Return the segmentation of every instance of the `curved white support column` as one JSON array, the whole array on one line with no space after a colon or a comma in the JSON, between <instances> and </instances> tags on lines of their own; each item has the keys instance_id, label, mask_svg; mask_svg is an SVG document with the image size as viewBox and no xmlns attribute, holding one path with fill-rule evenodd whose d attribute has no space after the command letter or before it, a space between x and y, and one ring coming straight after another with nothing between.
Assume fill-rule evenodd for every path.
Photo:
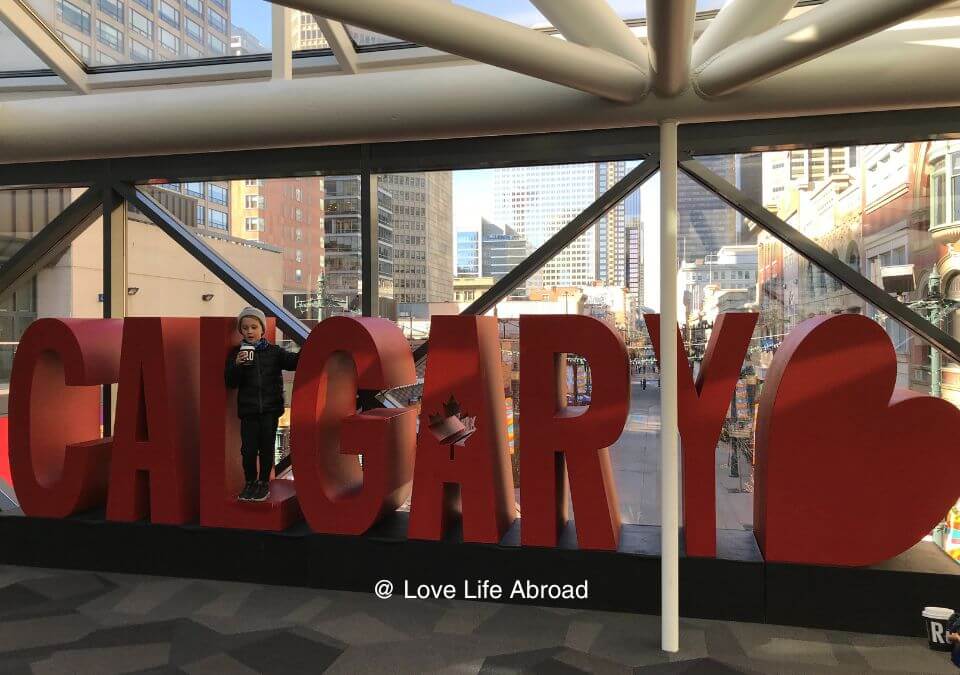
<instances>
[{"instance_id":1,"label":"curved white support column","mask_svg":"<svg viewBox=\"0 0 960 675\"><path fill-rule=\"evenodd\" d=\"M648 79L645 71L630 61L606 52L551 37L545 34L447 1L429 2L413 0L276 0L279 4L362 27L464 57L577 89L619 102L636 102L648 91Z\"/></svg>"},{"instance_id":2,"label":"curved white support column","mask_svg":"<svg viewBox=\"0 0 960 675\"><path fill-rule=\"evenodd\" d=\"M598 48L624 58L645 69L649 66L646 47L628 27L622 19L605 0L578 0L574 3L567 0L530 0L540 11L563 35L567 40L584 46Z\"/></svg>"},{"instance_id":3,"label":"curved white support column","mask_svg":"<svg viewBox=\"0 0 960 675\"><path fill-rule=\"evenodd\" d=\"M677 235L678 227L677 182L678 175L677 124L675 120L660 121L660 327L661 485L661 649L667 652L677 652L679 648L679 479L678 405L677 292Z\"/></svg>"},{"instance_id":4,"label":"curved white support column","mask_svg":"<svg viewBox=\"0 0 960 675\"><path fill-rule=\"evenodd\" d=\"M660 95L669 97L678 95L689 86L690 61L696 11L696 0L647 0L648 49L654 89Z\"/></svg>"},{"instance_id":5,"label":"curved white support column","mask_svg":"<svg viewBox=\"0 0 960 675\"><path fill-rule=\"evenodd\" d=\"M934 27L924 18L875 35L746 88L733 96L704 101L691 89L674 98L649 97L634 105L619 105L564 87L482 64L450 65L327 76L299 77L291 81L238 81L187 87L136 88L81 96L35 92L30 99L0 101L0 163L224 151L245 149L452 138L519 133L537 133L656 125L658 119L676 119L681 123L960 106L960 71L955 64L960 27L947 22ZM111 124L104 124L104 109L109 110Z\"/></svg>"},{"instance_id":6,"label":"curved white support column","mask_svg":"<svg viewBox=\"0 0 960 675\"><path fill-rule=\"evenodd\" d=\"M357 54L346 28L342 23L324 18L316 15L314 18L320 30L323 34L343 72L350 74L355 74L359 71Z\"/></svg>"},{"instance_id":7,"label":"curved white support column","mask_svg":"<svg viewBox=\"0 0 960 675\"><path fill-rule=\"evenodd\" d=\"M831 0L825 4L751 38L745 39L721 53L698 69L693 78L696 91L704 97L723 96L882 30L937 6L947 4L944 0L871 0L866 4L859 0ZM837 72L832 77L840 79L847 73Z\"/></svg>"},{"instance_id":8,"label":"curved white support column","mask_svg":"<svg viewBox=\"0 0 960 675\"><path fill-rule=\"evenodd\" d=\"M709 59L731 45L741 40L763 32L778 25L795 4L796 0L734 0L723 6L716 17L710 21L706 29L694 44L691 65L695 68L701 65Z\"/></svg>"},{"instance_id":9,"label":"curved white support column","mask_svg":"<svg viewBox=\"0 0 960 675\"><path fill-rule=\"evenodd\" d=\"M273 5L272 10L272 79L287 80L292 80L292 12L289 8L279 5Z\"/></svg>"}]
</instances>

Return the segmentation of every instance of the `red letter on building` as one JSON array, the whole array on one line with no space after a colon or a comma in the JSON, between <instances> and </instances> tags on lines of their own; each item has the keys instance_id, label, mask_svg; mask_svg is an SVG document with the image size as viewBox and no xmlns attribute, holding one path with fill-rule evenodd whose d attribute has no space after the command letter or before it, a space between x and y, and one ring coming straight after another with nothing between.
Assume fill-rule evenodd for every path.
<instances>
[{"instance_id":1,"label":"red letter on building","mask_svg":"<svg viewBox=\"0 0 960 675\"><path fill-rule=\"evenodd\" d=\"M287 529L301 517L293 480L271 480L269 500L261 502L239 502L237 497L244 483L240 451L240 424L237 415L237 390L225 388L224 369L228 354L240 341L236 317L206 317L200 319L200 336L202 353L200 391L200 425L201 441L200 476L200 521L203 526L276 531ZM267 319L266 339L275 343L275 318Z\"/></svg>"},{"instance_id":2,"label":"red letter on building","mask_svg":"<svg viewBox=\"0 0 960 675\"><path fill-rule=\"evenodd\" d=\"M686 554L690 556L716 557L716 449L723 423L730 405L758 316L752 313L726 313L720 315L714 325L695 384L690 366L685 357L686 350L678 327L677 335L678 355L678 422L682 445L684 536ZM660 333L659 314L645 314L645 322L659 362L660 356Z\"/></svg>"},{"instance_id":3,"label":"red letter on building","mask_svg":"<svg viewBox=\"0 0 960 675\"><path fill-rule=\"evenodd\" d=\"M557 546L558 530L566 523L568 495L567 472L575 510L578 545L586 549L617 550L620 532L620 513L608 449L622 434L629 410L630 390L628 357L622 338L602 322L591 317L575 315L520 316L521 401L520 406L521 540L524 545ZM585 407L566 406L566 352L583 356L589 364L592 384L591 403Z\"/></svg>"},{"instance_id":4,"label":"red letter on building","mask_svg":"<svg viewBox=\"0 0 960 675\"><path fill-rule=\"evenodd\" d=\"M517 515L506 432L505 403L497 319L490 317L462 316L433 316L422 405L409 529L410 538L439 540L450 521L457 513L456 487L459 486L464 542L499 543ZM476 433L466 436L474 422Z\"/></svg>"},{"instance_id":5,"label":"red letter on building","mask_svg":"<svg viewBox=\"0 0 960 675\"><path fill-rule=\"evenodd\" d=\"M131 521L147 518L156 523L183 524L197 517L197 494L199 451L198 409L199 318L126 318L124 325L107 513L109 520Z\"/></svg>"},{"instance_id":6,"label":"red letter on building","mask_svg":"<svg viewBox=\"0 0 960 675\"><path fill-rule=\"evenodd\" d=\"M295 377L291 415L291 454L301 507L308 524L314 531L339 534L362 534L386 514L394 511L406 500L413 469L413 455L416 433L416 413L413 408L379 409L357 413L357 390L380 390L416 383L416 377L409 345L400 330L389 320L377 318L330 317L314 328L302 349ZM363 454L362 469L358 457Z\"/></svg>"},{"instance_id":7,"label":"red letter on building","mask_svg":"<svg viewBox=\"0 0 960 675\"><path fill-rule=\"evenodd\" d=\"M9 417L9 455L13 482L22 510L29 516L60 518L103 504L106 494L111 438L101 438L101 385L117 382L123 321L95 319L47 319L34 320L22 337L15 356L10 384Z\"/></svg>"}]
</instances>

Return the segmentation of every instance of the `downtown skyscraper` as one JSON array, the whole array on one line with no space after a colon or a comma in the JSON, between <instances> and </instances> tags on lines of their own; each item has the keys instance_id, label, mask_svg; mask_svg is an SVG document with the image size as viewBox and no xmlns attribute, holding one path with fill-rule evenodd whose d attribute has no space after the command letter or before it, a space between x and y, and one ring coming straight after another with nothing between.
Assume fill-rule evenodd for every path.
<instances>
[{"instance_id":1,"label":"downtown skyscraper","mask_svg":"<svg viewBox=\"0 0 960 675\"><path fill-rule=\"evenodd\" d=\"M596 164L586 164L541 166L495 169L493 175L494 209L493 220L498 226L511 229L526 240L528 254L540 246L595 200L596 186ZM527 281L526 288L560 286L591 286L597 278L596 233L591 229L576 239Z\"/></svg>"},{"instance_id":2,"label":"downtown skyscraper","mask_svg":"<svg viewBox=\"0 0 960 675\"><path fill-rule=\"evenodd\" d=\"M597 280L606 285L622 287L628 286L627 277L630 272L629 247L632 243L639 246L639 239L632 239L626 230L631 227L639 227L640 219L640 188L632 192L600 218L593 228L596 236ZM640 162L615 161L596 164L596 188L595 197L599 197L612 187Z\"/></svg>"},{"instance_id":3,"label":"downtown skyscraper","mask_svg":"<svg viewBox=\"0 0 960 675\"><path fill-rule=\"evenodd\" d=\"M385 174L379 177L379 183L392 195L393 265L394 294L397 303L449 302L453 300L453 267L454 253L452 218L452 174L448 172L410 173Z\"/></svg>"}]
</instances>

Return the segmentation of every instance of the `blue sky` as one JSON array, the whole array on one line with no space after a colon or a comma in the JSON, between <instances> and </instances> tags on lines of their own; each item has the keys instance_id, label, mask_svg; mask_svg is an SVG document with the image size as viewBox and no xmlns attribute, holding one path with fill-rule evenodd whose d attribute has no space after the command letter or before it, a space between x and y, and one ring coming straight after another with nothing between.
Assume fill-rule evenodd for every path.
<instances>
[{"instance_id":1,"label":"blue sky","mask_svg":"<svg viewBox=\"0 0 960 675\"><path fill-rule=\"evenodd\" d=\"M272 44L272 28L271 24L272 4L263 0L233 0L231 4L231 20L232 24L245 29L257 37L265 47L270 48Z\"/></svg>"},{"instance_id":2,"label":"blue sky","mask_svg":"<svg viewBox=\"0 0 960 675\"><path fill-rule=\"evenodd\" d=\"M544 25L549 23L537 9L527 0L454 0L455 4L464 6L523 25L531 26ZM232 23L247 30L256 36L265 47L270 47L272 42L271 23L271 4L263 0L232 0ZM609 4L624 18L642 18L645 14L645 2L641 0L609 0ZM697 0L697 9L701 11L720 8L726 0Z\"/></svg>"},{"instance_id":3,"label":"blue sky","mask_svg":"<svg viewBox=\"0 0 960 675\"><path fill-rule=\"evenodd\" d=\"M453 225L455 230L477 229L482 216L492 220L493 212L493 170L485 170L466 170L453 172Z\"/></svg>"}]
</instances>

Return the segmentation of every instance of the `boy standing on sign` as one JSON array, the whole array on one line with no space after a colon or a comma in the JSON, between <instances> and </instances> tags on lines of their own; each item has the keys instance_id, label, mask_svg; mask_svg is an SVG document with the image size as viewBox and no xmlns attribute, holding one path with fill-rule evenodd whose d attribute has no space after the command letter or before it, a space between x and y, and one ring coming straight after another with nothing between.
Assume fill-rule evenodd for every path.
<instances>
[{"instance_id":1,"label":"boy standing on sign","mask_svg":"<svg viewBox=\"0 0 960 675\"><path fill-rule=\"evenodd\" d=\"M284 411L282 370L296 370L299 354L288 351L265 340L266 319L263 312L253 307L246 307L238 315L238 330L242 336L242 343L230 352L225 369L225 383L228 388L238 388L238 416L241 422L241 453L246 486L237 498L243 501L265 501L269 496L269 482L274 463L275 440L279 419Z\"/></svg>"}]
</instances>

